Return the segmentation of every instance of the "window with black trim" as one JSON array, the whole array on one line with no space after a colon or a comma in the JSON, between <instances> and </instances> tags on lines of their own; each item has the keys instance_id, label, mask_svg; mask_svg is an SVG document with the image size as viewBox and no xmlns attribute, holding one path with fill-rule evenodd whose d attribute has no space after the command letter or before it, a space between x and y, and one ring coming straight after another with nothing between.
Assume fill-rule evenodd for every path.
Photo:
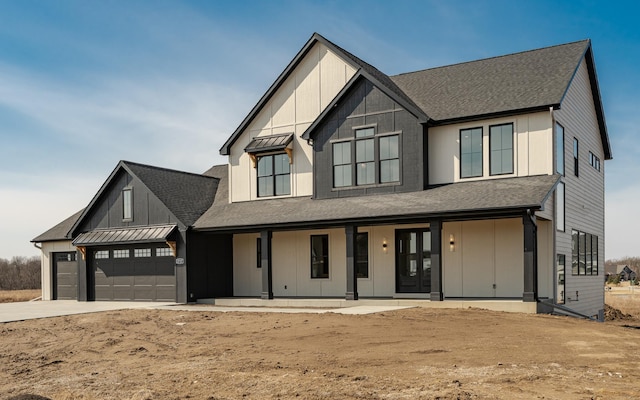
<instances>
[{"instance_id":1,"label":"window with black trim","mask_svg":"<svg viewBox=\"0 0 640 400\"><path fill-rule=\"evenodd\" d=\"M565 269L566 263L564 254L557 254L557 269L556 267L557 272L556 299L556 304L565 304Z\"/></svg>"},{"instance_id":2,"label":"window with black trim","mask_svg":"<svg viewBox=\"0 0 640 400\"><path fill-rule=\"evenodd\" d=\"M354 139L332 143L333 188L393 183L400 181L400 147L399 134L375 134L375 127L367 127L354 129Z\"/></svg>"},{"instance_id":3,"label":"window with black trim","mask_svg":"<svg viewBox=\"0 0 640 400\"><path fill-rule=\"evenodd\" d=\"M600 161L599 157L598 157L590 151L589 154L589 161L590 165L598 171L600 171L601 170Z\"/></svg>"},{"instance_id":4,"label":"window with black trim","mask_svg":"<svg viewBox=\"0 0 640 400\"><path fill-rule=\"evenodd\" d=\"M329 266L328 243L328 235L311 235L311 278L329 278Z\"/></svg>"},{"instance_id":5,"label":"window with black trim","mask_svg":"<svg viewBox=\"0 0 640 400\"><path fill-rule=\"evenodd\" d=\"M356 233L356 258L355 260L357 276L359 278L369 278L368 247L368 233L366 232Z\"/></svg>"},{"instance_id":6,"label":"window with black trim","mask_svg":"<svg viewBox=\"0 0 640 400\"><path fill-rule=\"evenodd\" d=\"M513 144L513 123L497 125L489 127L490 175L512 174L514 170L513 153L514 153Z\"/></svg>"},{"instance_id":7,"label":"window with black trim","mask_svg":"<svg viewBox=\"0 0 640 400\"><path fill-rule=\"evenodd\" d=\"M598 275L599 266L598 265L598 236L576 230L572 230L572 275Z\"/></svg>"},{"instance_id":8,"label":"window with black trim","mask_svg":"<svg viewBox=\"0 0 640 400\"><path fill-rule=\"evenodd\" d=\"M473 128L469 129L460 129L460 177L463 178L479 177L483 175L483 169L482 128Z\"/></svg>"},{"instance_id":9,"label":"window with black trim","mask_svg":"<svg viewBox=\"0 0 640 400\"><path fill-rule=\"evenodd\" d=\"M564 182L559 182L556 191L556 202L555 206L556 216L556 230L565 232L565 186Z\"/></svg>"},{"instance_id":10,"label":"window with black trim","mask_svg":"<svg viewBox=\"0 0 640 400\"><path fill-rule=\"evenodd\" d=\"M281 196L291 194L290 181L290 169L289 156L285 153L273 154L260 156L257 160L258 197Z\"/></svg>"},{"instance_id":11,"label":"window with black trim","mask_svg":"<svg viewBox=\"0 0 640 400\"><path fill-rule=\"evenodd\" d=\"M564 176L565 171L564 167L565 161L565 156L564 133L564 127L556 122L556 172Z\"/></svg>"},{"instance_id":12,"label":"window with black trim","mask_svg":"<svg viewBox=\"0 0 640 400\"><path fill-rule=\"evenodd\" d=\"M262 246L261 239L259 236L256 240L256 266L257 268L261 268L262 266Z\"/></svg>"},{"instance_id":13,"label":"window with black trim","mask_svg":"<svg viewBox=\"0 0 640 400\"><path fill-rule=\"evenodd\" d=\"M122 200L123 212L122 217L124 221L131 221L133 218L133 205L132 192L132 188L126 188L122 190Z\"/></svg>"},{"instance_id":14,"label":"window with black trim","mask_svg":"<svg viewBox=\"0 0 640 400\"><path fill-rule=\"evenodd\" d=\"M574 172L575 176L579 176L579 144L578 139L574 137L573 142L573 147L574 167Z\"/></svg>"}]
</instances>

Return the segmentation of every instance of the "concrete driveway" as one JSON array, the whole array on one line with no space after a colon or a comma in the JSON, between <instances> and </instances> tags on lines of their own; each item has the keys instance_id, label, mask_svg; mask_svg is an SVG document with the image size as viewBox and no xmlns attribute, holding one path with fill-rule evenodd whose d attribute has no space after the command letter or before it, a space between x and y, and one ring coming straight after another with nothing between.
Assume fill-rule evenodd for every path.
<instances>
[{"instance_id":1,"label":"concrete driveway","mask_svg":"<svg viewBox=\"0 0 640 400\"><path fill-rule=\"evenodd\" d=\"M168 306L176 303L142 302L80 302L73 300L57 300L55 301L38 301L26 302L4 303L0 303L0 323L19 321L33 319L54 317L68 315L89 313L127 309L135 309L144 308L151 309L160 306Z\"/></svg>"}]
</instances>

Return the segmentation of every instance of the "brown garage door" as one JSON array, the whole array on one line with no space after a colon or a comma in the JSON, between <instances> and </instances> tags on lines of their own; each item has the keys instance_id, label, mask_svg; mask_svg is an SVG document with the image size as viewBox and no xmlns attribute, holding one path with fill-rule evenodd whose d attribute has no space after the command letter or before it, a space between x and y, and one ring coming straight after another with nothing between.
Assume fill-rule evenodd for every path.
<instances>
[{"instance_id":1,"label":"brown garage door","mask_svg":"<svg viewBox=\"0 0 640 400\"><path fill-rule=\"evenodd\" d=\"M54 290L53 299L66 300L76 300L78 291L77 286L77 269L76 252L66 252L64 253L54 253L53 274L55 281L53 285Z\"/></svg>"},{"instance_id":2,"label":"brown garage door","mask_svg":"<svg viewBox=\"0 0 640 400\"><path fill-rule=\"evenodd\" d=\"M95 300L157 301L175 301L176 297L175 274L175 260L169 248L143 245L103 249L96 249L93 253L93 265L95 289L94 294Z\"/></svg>"}]
</instances>

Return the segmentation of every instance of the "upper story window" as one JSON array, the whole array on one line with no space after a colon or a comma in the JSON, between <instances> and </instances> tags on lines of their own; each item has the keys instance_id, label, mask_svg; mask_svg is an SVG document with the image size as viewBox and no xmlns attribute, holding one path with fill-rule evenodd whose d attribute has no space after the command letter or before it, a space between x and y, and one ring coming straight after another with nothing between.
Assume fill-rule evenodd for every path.
<instances>
[{"instance_id":1,"label":"upper story window","mask_svg":"<svg viewBox=\"0 0 640 400\"><path fill-rule=\"evenodd\" d=\"M375 135L375 127L367 127L355 130L354 138L348 141L337 142L332 144L333 167L333 187L337 188L354 186L358 186L391 183L400 181L400 159L399 134Z\"/></svg>"},{"instance_id":2,"label":"upper story window","mask_svg":"<svg viewBox=\"0 0 640 400\"><path fill-rule=\"evenodd\" d=\"M482 128L472 128L470 129L464 129L460 130L460 177L462 178L479 177L483 175L483 169Z\"/></svg>"},{"instance_id":3,"label":"upper story window","mask_svg":"<svg viewBox=\"0 0 640 400\"><path fill-rule=\"evenodd\" d=\"M579 146L578 139L574 137L573 142L573 147L574 167L574 173L577 178L579 175Z\"/></svg>"},{"instance_id":4,"label":"upper story window","mask_svg":"<svg viewBox=\"0 0 640 400\"><path fill-rule=\"evenodd\" d=\"M290 179L290 171L289 156L285 153L278 154L264 155L259 157L257 161L258 197L277 196L287 195L291 194Z\"/></svg>"},{"instance_id":5,"label":"upper story window","mask_svg":"<svg viewBox=\"0 0 640 400\"><path fill-rule=\"evenodd\" d=\"M589 154L589 159L590 165L596 169L598 171L600 171L601 170L600 161L599 157L598 157L590 151Z\"/></svg>"},{"instance_id":6,"label":"upper story window","mask_svg":"<svg viewBox=\"0 0 640 400\"><path fill-rule=\"evenodd\" d=\"M131 221L133 218L133 205L132 192L132 188L125 188L122 192L122 200L123 212L122 217L124 221Z\"/></svg>"},{"instance_id":7,"label":"upper story window","mask_svg":"<svg viewBox=\"0 0 640 400\"><path fill-rule=\"evenodd\" d=\"M564 171L565 158L564 133L564 128L560 124L556 123L556 172L564 176L565 170Z\"/></svg>"},{"instance_id":8,"label":"upper story window","mask_svg":"<svg viewBox=\"0 0 640 400\"><path fill-rule=\"evenodd\" d=\"M490 175L512 174L514 170L513 161L513 124L509 123L509 124L491 126L489 130L490 164Z\"/></svg>"}]
</instances>

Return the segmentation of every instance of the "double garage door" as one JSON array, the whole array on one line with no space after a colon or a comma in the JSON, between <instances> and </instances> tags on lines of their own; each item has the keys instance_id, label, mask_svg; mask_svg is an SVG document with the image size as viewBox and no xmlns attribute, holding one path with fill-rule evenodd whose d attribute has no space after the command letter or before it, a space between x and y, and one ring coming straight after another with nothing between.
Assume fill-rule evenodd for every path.
<instances>
[{"instance_id":1,"label":"double garage door","mask_svg":"<svg viewBox=\"0 0 640 400\"><path fill-rule=\"evenodd\" d=\"M111 300L136 301L176 301L175 259L170 248L162 245L151 244L106 248L94 248L92 252L92 262L94 293L93 298L98 301Z\"/></svg>"}]
</instances>

